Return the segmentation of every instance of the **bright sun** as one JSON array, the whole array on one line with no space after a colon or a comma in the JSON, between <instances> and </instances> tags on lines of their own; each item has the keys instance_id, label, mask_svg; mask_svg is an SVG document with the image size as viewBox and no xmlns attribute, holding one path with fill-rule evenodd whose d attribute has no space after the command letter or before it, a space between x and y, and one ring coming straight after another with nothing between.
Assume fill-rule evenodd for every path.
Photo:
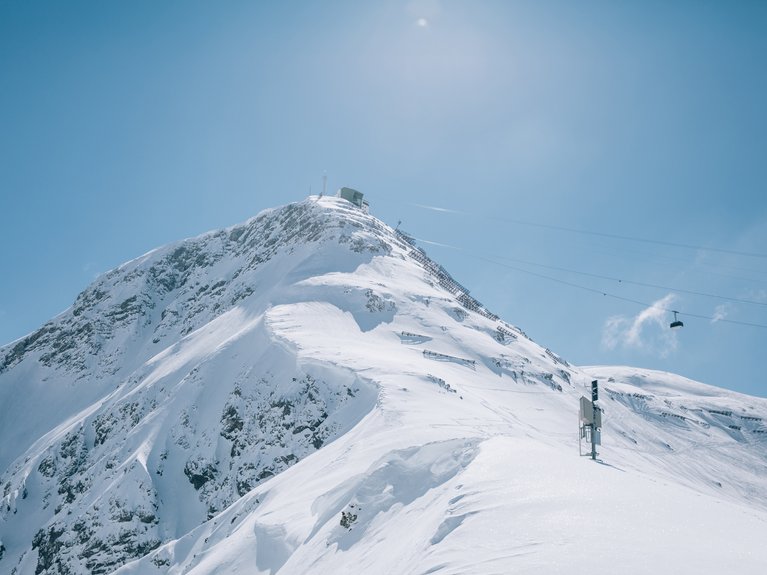
<instances>
[{"instance_id":1,"label":"bright sun","mask_svg":"<svg viewBox=\"0 0 767 575\"><path fill-rule=\"evenodd\" d=\"M429 26L429 21L425 18L419 18L416 22L417 26L420 27L424 28Z\"/></svg>"}]
</instances>

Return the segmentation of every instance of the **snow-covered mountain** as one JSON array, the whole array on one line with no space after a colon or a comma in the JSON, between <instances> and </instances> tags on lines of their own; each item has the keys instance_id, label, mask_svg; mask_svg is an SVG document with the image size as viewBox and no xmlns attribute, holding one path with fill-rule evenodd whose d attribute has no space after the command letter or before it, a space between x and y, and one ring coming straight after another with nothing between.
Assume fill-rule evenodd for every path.
<instances>
[{"instance_id":1,"label":"snow-covered mountain","mask_svg":"<svg viewBox=\"0 0 767 575\"><path fill-rule=\"evenodd\" d=\"M158 249L105 274L79 295L73 306L32 334L0 349L0 574L101 573L404 574L451 573L764 573L767 563L767 401L715 388L669 374L619 367L575 367L488 311L405 234L394 230L342 198L313 198L263 213L243 224ZM604 425L600 463L578 456L577 404L592 379L600 380Z\"/></svg>"}]
</instances>

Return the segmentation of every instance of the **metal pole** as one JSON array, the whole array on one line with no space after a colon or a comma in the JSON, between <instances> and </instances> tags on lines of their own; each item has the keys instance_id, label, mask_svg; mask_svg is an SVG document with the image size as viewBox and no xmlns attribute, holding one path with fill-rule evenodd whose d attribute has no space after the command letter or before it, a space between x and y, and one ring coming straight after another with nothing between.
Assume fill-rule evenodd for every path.
<instances>
[{"instance_id":1,"label":"metal pole","mask_svg":"<svg viewBox=\"0 0 767 575\"><path fill-rule=\"evenodd\" d=\"M591 437L592 449L591 456L592 460L596 460L596 425L598 414L599 409L596 403L598 399L598 383L595 379L592 383L592 401L594 413L594 421L591 427Z\"/></svg>"}]
</instances>

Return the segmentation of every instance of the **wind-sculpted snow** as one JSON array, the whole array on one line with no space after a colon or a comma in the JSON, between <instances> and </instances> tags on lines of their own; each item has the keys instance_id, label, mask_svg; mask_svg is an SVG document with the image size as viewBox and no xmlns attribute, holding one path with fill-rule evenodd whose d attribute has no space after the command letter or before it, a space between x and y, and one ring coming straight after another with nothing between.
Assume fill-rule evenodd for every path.
<instances>
[{"instance_id":1,"label":"wind-sculpted snow","mask_svg":"<svg viewBox=\"0 0 767 575\"><path fill-rule=\"evenodd\" d=\"M347 550L361 539L378 515L386 513L395 505L406 506L447 481L468 465L477 454L477 440L450 440L393 451L375 463L363 473L346 481L314 502L312 510L317 517L317 521L309 537L315 536L329 521L333 522L328 539L328 544L336 544L340 550ZM335 525L338 516L342 519Z\"/></svg>"},{"instance_id":2,"label":"wind-sculpted snow","mask_svg":"<svg viewBox=\"0 0 767 575\"><path fill-rule=\"evenodd\" d=\"M500 320L402 233L396 232L342 199L312 199L261 214L243 224L157 249L102 276L78 297L74 306L29 336L0 349L0 573L50 575L90 573L305 574L541 573L763 572L762 541L767 530L767 401L720 390L668 374L625 368L578 368L527 338L521 330ZM577 403L593 378L599 379L605 424L599 464L578 456Z\"/></svg>"}]
</instances>

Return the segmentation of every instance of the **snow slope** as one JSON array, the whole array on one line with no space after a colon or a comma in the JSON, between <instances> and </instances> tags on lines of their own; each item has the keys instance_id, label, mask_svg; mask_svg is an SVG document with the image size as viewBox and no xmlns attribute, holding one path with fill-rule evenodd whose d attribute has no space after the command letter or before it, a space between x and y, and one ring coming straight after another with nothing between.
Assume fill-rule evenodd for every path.
<instances>
[{"instance_id":1,"label":"snow slope","mask_svg":"<svg viewBox=\"0 0 767 575\"><path fill-rule=\"evenodd\" d=\"M339 198L313 198L263 213L244 224L158 249L101 277L78 298L74 306L35 333L0 350L0 462L3 505L0 511L0 572L5 573L414 573L581 573L714 572L764 573L767 563L763 542L767 529L767 401L722 390L663 373L628 368L572 366L484 308L408 238ZM600 379L605 426L599 463L578 456L577 401L594 378Z\"/></svg>"}]
</instances>

